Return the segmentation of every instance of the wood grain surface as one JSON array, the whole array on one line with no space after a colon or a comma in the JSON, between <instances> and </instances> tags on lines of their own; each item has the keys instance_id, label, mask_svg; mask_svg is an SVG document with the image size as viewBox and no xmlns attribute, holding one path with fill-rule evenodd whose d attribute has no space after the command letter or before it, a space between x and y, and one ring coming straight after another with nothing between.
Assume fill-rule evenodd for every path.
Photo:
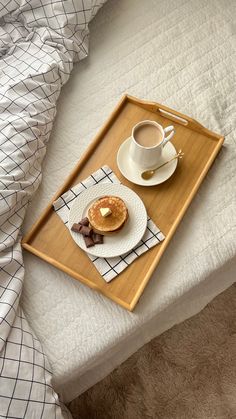
<instances>
[{"instance_id":1,"label":"wood grain surface","mask_svg":"<svg viewBox=\"0 0 236 419\"><path fill-rule=\"evenodd\" d=\"M24 248L92 288L100 292L125 308L132 311L137 303L160 259L183 216L220 149L224 140L222 136L210 131L191 118L157 103L143 101L125 94L120 101L75 168L63 185L53 198L39 219L23 239L22 244ZM167 237L163 242L145 253L119 275L109 283L105 282L84 252L74 242L68 230L53 209L52 203L65 191L85 178L105 164L113 170L123 184L135 191L142 199L149 215ZM170 125L170 119L174 125L176 132L172 142L177 150L181 148L185 154L184 159L178 164L177 169L172 177L162 184L150 187L138 186L128 181L120 174L116 162L116 155L121 143L130 136L132 127L138 122L145 119L155 120L164 127Z\"/></svg>"}]
</instances>

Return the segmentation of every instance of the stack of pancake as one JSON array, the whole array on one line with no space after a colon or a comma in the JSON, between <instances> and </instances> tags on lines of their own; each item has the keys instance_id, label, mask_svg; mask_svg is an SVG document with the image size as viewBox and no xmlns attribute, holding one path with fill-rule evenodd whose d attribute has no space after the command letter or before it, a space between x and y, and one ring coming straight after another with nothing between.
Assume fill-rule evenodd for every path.
<instances>
[{"instance_id":1,"label":"stack of pancake","mask_svg":"<svg viewBox=\"0 0 236 419\"><path fill-rule=\"evenodd\" d=\"M110 235L118 232L122 229L126 222L128 218L128 210L123 200L116 196L105 196L100 198L92 204L88 211L88 216L89 222L94 232L104 235ZM107 215L102 215L104 213Z\"/></svg>"}]
</instances>

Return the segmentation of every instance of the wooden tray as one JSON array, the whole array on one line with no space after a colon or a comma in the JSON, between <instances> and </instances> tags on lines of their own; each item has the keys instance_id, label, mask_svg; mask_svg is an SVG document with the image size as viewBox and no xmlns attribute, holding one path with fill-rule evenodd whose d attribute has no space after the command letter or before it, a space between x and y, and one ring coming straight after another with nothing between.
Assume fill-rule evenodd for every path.
<instances>
[{"instance_id":1,"label":"wooden tray","mask_svg":"<svg viewBox=\"0 0 236 419\"><path fill-rule=\"evenodd\" d=\"M220 149L224 140L222 136L208 130L196 121L189 117L157 103L148 102L126 95L120 101L111 115L64 184L53 198L39 219L23 239L22 244L24 248L92 288L100 292L132 312L141 295L176 229ZM87 256L73 241L69 232L53 209L52 204L58 197L72 186L78 183L104 164L109 165L120 179L122 183L135 191L142 199L150 216L167 237L164 241L147 252L140 257L117 277L108 284L104 281ZM119 172L116 162L116 154L121 143L130 136L133 125L142 120L148 119L155 120L165 127L170 124L169 120L174 121L176 133L173 139L173 143L178 151L179 147L184 151L185 156L172 177L161 185L149 187L137 186L125 179Z\"/></svg>"}]
</instances>

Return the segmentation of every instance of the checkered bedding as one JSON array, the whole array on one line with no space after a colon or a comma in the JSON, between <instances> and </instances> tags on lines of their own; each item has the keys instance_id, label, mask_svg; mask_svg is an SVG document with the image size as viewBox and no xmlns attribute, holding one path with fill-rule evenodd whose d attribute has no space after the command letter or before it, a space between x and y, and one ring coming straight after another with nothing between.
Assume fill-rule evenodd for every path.
<instances>
[{"instance_id":1,"label":"checkered bedding","mask_svg":"<svg viewBox=\"0 0 236 419\"><path fill-rule=\"evenodd\" d=\"M56 102L62 86L68 79L74 63L86 57L88 53L88 24L105 0L30 0L1 0L0 5L0 417L15 418L67 418L71 417L65 407L61 405L51 383L51 371L41 345L25 317L20 305L20 297L24 279L24 267L20 242L21 238L20 230L30 198L37 189L41 179L41 164L46 151L46 146L56 112Z\"/></svg>"}]
</instances>

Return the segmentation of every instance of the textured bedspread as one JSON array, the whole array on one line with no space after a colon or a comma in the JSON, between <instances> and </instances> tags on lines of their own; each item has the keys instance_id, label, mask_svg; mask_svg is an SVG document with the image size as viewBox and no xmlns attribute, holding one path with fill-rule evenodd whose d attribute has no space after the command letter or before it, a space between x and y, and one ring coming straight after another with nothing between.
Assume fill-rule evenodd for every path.
<instances>
[{"instance_id":1,"label":"textured bedspread","mask_svg":"<svg viewBox=\"0 0 236 419\"><path fill-rule=\"evenodd\" d=\"M52 388L50 366L39 341L29 326L19 303L24 277L24 268L20 243L21 237L20 230L29 200L39 185L41 178L41 166L56 110L56 102L63 84L68 80L74 62L87 56L88 48L88 24L103 2L94 0L75 1L35 0L28 2L17 0L0 2L0 416L12 418L49 418L70 417L65 408L60 406L57 394Z\"/></svg>"},{"instance_id":2,"label":"textured bedspread","mask_svg":"<svg viewBox=\"0 0 236 419\"><path fill-rule=\"evenodd\" d=\"M225 136L225 144L178 229L158 268L154 274L134 312L130 313L30 254L25 253L26 275L22 301L25 312L44 347L52 366L55 383L67 401L98 380L128 356L128 351L138 347L150 338L148 331L151 324L152 335L199 310L215 295L225 289L234 279L236 246L235 235L236 218L235 203L235 134L236 119L235 0L146 0L109 0L91 25L91 52L89 57L76 65L69 81L64 88L58 103L58 113L45 160L43 181L27 215L27 230L72 169L123 93L127 92L138 97L163 103L195 118L209 128ZM136 339L135 345L131 345L131 339ZM95 369L98 364L102 365L99 371Z\"/></svg>"}]
</instances>

